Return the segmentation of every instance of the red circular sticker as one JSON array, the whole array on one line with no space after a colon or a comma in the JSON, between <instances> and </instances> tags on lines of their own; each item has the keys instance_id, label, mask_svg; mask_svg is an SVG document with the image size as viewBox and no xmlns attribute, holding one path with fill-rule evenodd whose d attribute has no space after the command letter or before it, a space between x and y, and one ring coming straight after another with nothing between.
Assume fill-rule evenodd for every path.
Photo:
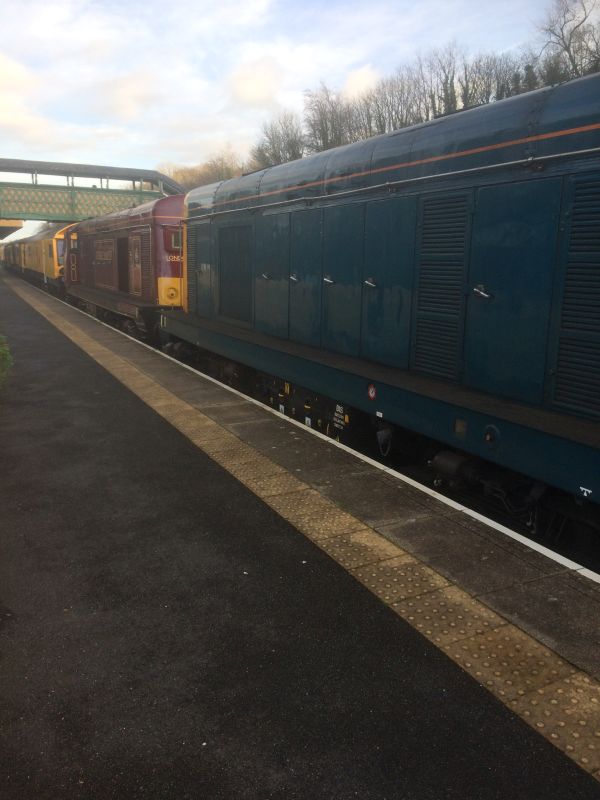
<instances>
[{"instance_id":1,"label":"red circular sticker","mask_svg":"<svg viewBox=\"0 0 600 800\"><path fill-rule=\"evenodd\" d=\"M377 393L375 385L371 384L368 387L368 398L371 400L375 400L377 395Z\"/></svg>"}]
</instances>

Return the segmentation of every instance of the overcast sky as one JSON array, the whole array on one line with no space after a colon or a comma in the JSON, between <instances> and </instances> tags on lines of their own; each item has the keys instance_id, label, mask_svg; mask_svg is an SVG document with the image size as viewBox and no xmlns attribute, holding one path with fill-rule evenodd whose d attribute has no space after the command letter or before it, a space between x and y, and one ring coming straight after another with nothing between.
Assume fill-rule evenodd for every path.
<instances>
[{"instance_id":1,"label":"overcast sky","mask_svg":"<svg viewBox=\"0 0 600 800\"><path fill-rule=\"evenodd\" d=\"M244 158L259 136L261 124L285 108L302 110L302 93L324 81L336 88L356 91L431 48L454 39L472 52L514 50L535 37L535 26L550 4L548 0L308 0L300 4L286 0L71 0L2 0L2 33L0 49L0 156L6 157L154 168L161 163L197 164L228 144Z\"/></svg>"}]
</instances>

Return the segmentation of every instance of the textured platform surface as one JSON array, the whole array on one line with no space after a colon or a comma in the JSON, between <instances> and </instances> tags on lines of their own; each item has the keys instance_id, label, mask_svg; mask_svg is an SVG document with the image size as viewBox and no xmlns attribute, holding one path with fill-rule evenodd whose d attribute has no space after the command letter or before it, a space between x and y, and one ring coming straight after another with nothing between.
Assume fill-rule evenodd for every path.
<instances>
[{"instance_id":1,"label":"textured platform surface","mask_svg":"<svg viewBox=\"0 0 600 800\"><path fill-rule=\"evenodd\" d=\"M600 786L589 774L597 771L597 683L580 667L530 636L461 587L451 573L401 544L399 534L382 536L373 526L457 525L456 519L410 487L394 486L372 468L299 430L27 287L17 288L28 303L0 284L0 331L8 337L16 365L0 400L2 526L0 530L1 678L0 768L6 797L441 798L600 797ZM376 482L379 501L377 514L356 493L354 506L334 492L346 481ZM551 577L530 558L538 580ZM385 484L400 502L387 505ZM597 603L586 582L580 595Z\"/></svg>"}]
</instances>

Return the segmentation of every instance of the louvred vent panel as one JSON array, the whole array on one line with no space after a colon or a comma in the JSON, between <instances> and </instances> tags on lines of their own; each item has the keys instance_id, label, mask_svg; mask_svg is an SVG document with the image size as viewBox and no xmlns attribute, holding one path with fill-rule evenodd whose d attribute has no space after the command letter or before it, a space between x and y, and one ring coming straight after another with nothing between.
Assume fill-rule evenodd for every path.
<instances>
[{"instance_id":1,"label":"louvred vent panel","mask_svg":"<svg viewBox=\"0 0 600 800\"><path fill-rule=\"evenodd\" d=\"M575 186L568 245L567 264L561 318L560 338L554 392L554 404L588 416L600 417L600 180L594 181L580 181Z\"/></svg>"}]
</instances>

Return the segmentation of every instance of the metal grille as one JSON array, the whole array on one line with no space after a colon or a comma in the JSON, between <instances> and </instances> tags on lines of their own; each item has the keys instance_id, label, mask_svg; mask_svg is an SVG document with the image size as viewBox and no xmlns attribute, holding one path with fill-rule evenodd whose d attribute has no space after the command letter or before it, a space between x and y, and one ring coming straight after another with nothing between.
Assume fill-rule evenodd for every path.
<instances>
[{"instance_id":1,"label":"metal grille","mask_svg":"<svg viewBox=\"0 0 600 800\"><path fill-rule=\"evenodd\" d=\"M146 300L152 303L156 303L158 296L158 290L155 272L152 262L151 229L147 228L141 232L141 268L142 290L142 297Z\"/></svg>"},{"instance_id":2,"label":"metal grille","mask_svg":"<svg viewBox=\"0 0 600 800\"><path fill-rule=\"evenodd\" d=\"M187 238L187 274L188 306L190 311L195 313L197 308L197 233L198 229L197 226L188 224L185 234Z\"/></svg>"},{"instance_id":3,"label":"metal grille","mask_svg":"<svg viewBox=\"0 0 600 800\"><path fill-rule=\"evenodd\" d=\"M420 370L434 375L456 380L458 371L457 363L458 333L458 321L446 320L417 319L415 351L415 367Z\"/></svg>"},{"instance_id":4,"label":"metal grille","mask_svg":"<svg viewBox=\"0 0 600 800\"><path fill-rule=\"evenodd\" d=\"M554 402L558 405L589 416L600 417L600 180L576 182L575 186L568 245L567 262L561 319L561 326L554 396Z\"/></svg>"},{"instance_id":5,"label":"metal grille","mask_svg":"<svg viewBox=\"0 0 600 800\"><path fill-rule=\"evenodd\" d=\"M463 311L463 292L468 224L468 196L461 196L430 198L423 201L422 211L417 304L413 364L415 369L437 376L456 380L459 373L459 352Z\"/></svg>"},{"instance_id":6,"label":"metal grille","mask_svg":"<svg viewBox=\"0 0 600 800\"><path fill-rule=\"evenodd\" d=\"M17 219L75 221L90 218L129 208L133 205L139 204L162 197L161 193L153 191L138 191L105 189L82 187L56 187L0 182L0 203L1 215L5 218Z\"/></svg>"}]
</instances>

